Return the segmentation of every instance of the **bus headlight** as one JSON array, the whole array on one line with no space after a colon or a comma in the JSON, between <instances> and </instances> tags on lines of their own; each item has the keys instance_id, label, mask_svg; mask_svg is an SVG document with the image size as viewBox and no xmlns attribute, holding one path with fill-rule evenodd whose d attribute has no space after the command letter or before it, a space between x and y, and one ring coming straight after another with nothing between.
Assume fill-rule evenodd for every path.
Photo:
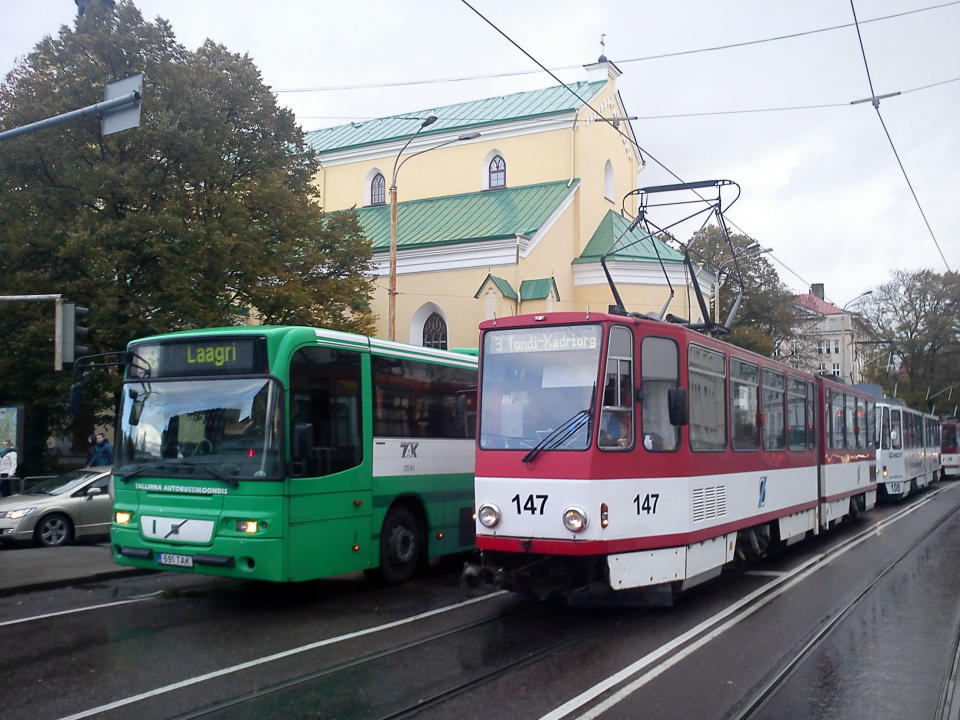
<instances>
[{"instance_id":1,"label":"bus headlight","mask_svg":"<svg viewBox=\"0 0 960 720\"><path fill-rule=\"evenodd\" d=\"M484 527L493 528L500 524L501 518L501 514L499 508L492 504L484 504L479 509L477 513L477 518Z\"/></svg>"},{"instance_id":2,"label":"bus headlight","mask_svg":"<svg viewBox=\"0 0 960 720\"><path fill-rule=\"evenodd\" d=\"M131 522L132 518L132 513L128 511L114 511L114 522L119 525L127 525Z\"/></svg>"},{"instance_id":3,"label":"bus headlight","mask_svg":"<svg viewBox=\"0 0 960 720\"><path fill-rule=\"evenodd\" d=\"M563 525L570 531L576 533L582 532L588 526L588 520L586 514L582 509L576 507L572 507L565 510L563 514Z\"/></svg>"},{"instance_id":4,"label":"bus headlight","mask_svg":"<svg viewBox=\"0 0 960 720\"><path fill-rule=\"evenodd\" d=\"M260 526L257 520L237 520L237 531L242 533L253 534L257 533Z\"/></svg>"}]
</instances>

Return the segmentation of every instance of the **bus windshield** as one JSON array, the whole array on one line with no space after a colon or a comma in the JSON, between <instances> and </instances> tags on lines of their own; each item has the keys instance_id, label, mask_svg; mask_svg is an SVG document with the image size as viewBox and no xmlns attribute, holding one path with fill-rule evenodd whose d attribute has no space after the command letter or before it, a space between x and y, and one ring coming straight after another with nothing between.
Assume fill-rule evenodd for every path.
<instances>
[{"instance_id":1,"label":"bus windshield","mask_svg":"<svg viewBox=\"0 0 960 720\"><path fill-rule=\"evenodd\" d=\"M582 450L587 448L595 416L585 412L593 405L598 374L602 331L600 325L575 325L487 331L484 338L480 447L486 449L515 449L532 448L566 422L570 424L551 445L552 450Z\"/></svg>"},{"instance_id":2,"label":"bus windshield","mask_svg":"<svg viewBox=\"0 0 960 720\"><path fill-rule=\"evenodd\" d=\"M165 476L212 476L230 480L247 479L276 479L282 477L282 465L279 444L279 389L275 381L265 378L220 378L198 380L129 382L124 385L120 442L115 470L119 474L155 474Z\"/></svg>"}]
</instances>

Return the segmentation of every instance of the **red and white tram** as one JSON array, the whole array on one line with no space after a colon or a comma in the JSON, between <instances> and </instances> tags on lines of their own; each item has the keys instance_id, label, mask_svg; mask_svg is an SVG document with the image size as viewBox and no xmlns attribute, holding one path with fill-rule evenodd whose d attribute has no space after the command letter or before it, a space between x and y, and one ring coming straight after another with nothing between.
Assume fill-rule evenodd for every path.
<instances>
[{"instance_id":1,"label":"red and white tram","mask_svg":"<svg viewBox=\"0 0 960 720\"><path fill-rule=\"evenodd\" d=\"M565 312L491 320L482 324L480 416L475 487L477 545L482 552L480 564L465 568L465 581L489 583L542 597L582 592L594 595L637 588L682 589L714 576L733 561L760 557L773 544L794 542L875 505L874 401L867 393L824 378L815 377L673 323L632 316Z\"/></svg>"},{"instance_id":2,"label":"red and white tram","mask_svg":"<svg viewBox=\"0 0 960 720\"><path fill-rule=\"evenodd\" d=\"M958 448L958 429L960 425L956 420L946 420L941 425L941 479L960 476L960 448Z\"/></svg>"}]
</instances>

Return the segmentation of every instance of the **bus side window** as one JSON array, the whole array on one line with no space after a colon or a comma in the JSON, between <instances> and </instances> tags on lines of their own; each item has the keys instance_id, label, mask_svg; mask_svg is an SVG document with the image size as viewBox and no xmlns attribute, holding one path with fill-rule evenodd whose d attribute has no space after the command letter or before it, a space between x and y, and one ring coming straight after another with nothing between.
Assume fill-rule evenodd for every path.
<instances>
[{"instance_id":1,"label":"bus side window","mask_svg":"<svg viewBox=\"0 0 960 720\"><path fill-rule=\"evenodd\" d=\"M657 451L674 451L679 445L679 428L671 425L669 410L669 391L678 386L679 374L679 355L676 343L670 339L650 336L643 339L641 349L643 446L648 450Z\"/></svg>"},{"instance_id":2,"label":"bus side window","mask_svg":"<svg viewBox=\"0 0 960 720\"><path fill-rule=\"evenodd\" d=\"M362 425L361 366L360 353L317 347L298 349L291 362L290 375L291 409L291 453L294 476L319 477L343 471L359 465L363 458Z\"/></svg>"}]
</instances>

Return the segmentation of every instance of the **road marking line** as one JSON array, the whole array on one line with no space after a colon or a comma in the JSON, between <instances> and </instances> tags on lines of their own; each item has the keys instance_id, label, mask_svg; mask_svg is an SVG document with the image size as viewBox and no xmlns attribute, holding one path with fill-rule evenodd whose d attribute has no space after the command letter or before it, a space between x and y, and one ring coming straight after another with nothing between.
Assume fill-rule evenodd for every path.
<instances>
[{"instance_id":1,"label":"road marking line","mask_svg":"<svg viewBox=\"0 0 960 720\"><path fill-rule=\"evenodd\" d=\"M2 627L54 617L111 607L134 603L142 602L160 594L159 592L144 596L122 601L118 601L68 610L54 612L32 616L24 618L0 622L0 627Z\"/></svg>"},{"instance_id":2,"label":"road marking line","mask_svg":"<svg viewBox=\"0 0 960 720\"><path fill-rule=\"evenodd\" d=\"M780 577L788 573L785 571L756 570L755 570L750 571L745 571L744 575L760 576L775 577Z\"/></svg>"},{"instance_id":3,"label":"road marking line","mask_svg":"<svg viewBox=\"0 0 960 720\"><path fill-rule=\"evenodd\" d=\"M722 611L576 696L539 719L542 720L560 720L631 677L670 652L699 636L699 640L621 689L582 715L578 716L578 720L591 720L616 705L638 689L687 656L761 608L781 594L856 546L870 538L887 526L902 519L934 499L940 493L951 488L942 488L915 504L908 507L862 531L858 536L832 550L813 557L779 578L768 583ZM752 607L708 632L713 627L757 598L781 586L778 590Z\"/></svg>"},{"instance_id":4,"label":"road marking line","mask_svg":"<svg viewBox=\"0 0 960 720\"><path fill-rule=\"evenodd\" d=\"M390 629L431 617L474 604L508 593L505 589L486 595L421 613L399 620L318 641L276 653L177 682L61 718L60 720L77 720L99 714L196 684L278 660L284 659L301 653Z\"/></svg>"}]
</instances>

